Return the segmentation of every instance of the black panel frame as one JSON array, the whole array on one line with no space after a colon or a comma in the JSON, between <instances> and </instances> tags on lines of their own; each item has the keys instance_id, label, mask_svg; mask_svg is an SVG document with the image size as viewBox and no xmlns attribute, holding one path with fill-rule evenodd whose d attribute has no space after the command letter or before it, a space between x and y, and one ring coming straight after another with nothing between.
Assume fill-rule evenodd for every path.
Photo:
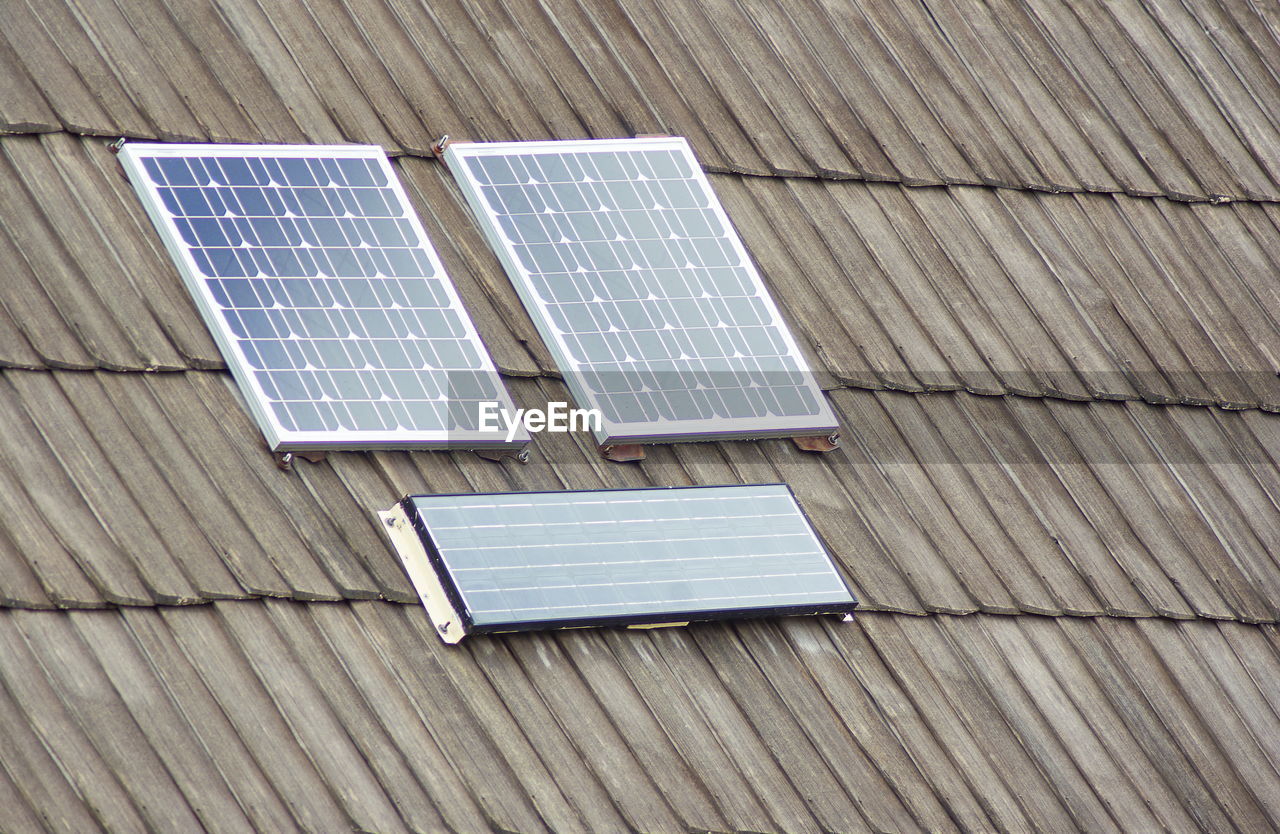
<instances>
[{"instance_id":1,"label":"black panel frame","mask_svg":"<svg viewBox=\"0 0 1280 834\"><path fill-rule=\"evenodd\" d=\"M423 546L450 603L458 614L467 634L489 634L592 627L659 625L669 623L713 622L731 620L759 619L784 616L823 615L853 616L859 603L839 562L788 484L775 482L763 484L701 485L674 487L639 487L548 491L530 490L488 494L504 496L646 491L719 489L742 487L781 486L788 491L805 522L810 528L850 598L849 603L777 605L706 610L676 610L643 614L612 615L600 617L565 618L550 620L516 620L498 623L476 624L453 577L448 570L437 543L422 519L414 497L434 498L449 497L471 498L482 497L485 493L458 492L404 497L401 504Z\"/></svg>"}]
</instances>

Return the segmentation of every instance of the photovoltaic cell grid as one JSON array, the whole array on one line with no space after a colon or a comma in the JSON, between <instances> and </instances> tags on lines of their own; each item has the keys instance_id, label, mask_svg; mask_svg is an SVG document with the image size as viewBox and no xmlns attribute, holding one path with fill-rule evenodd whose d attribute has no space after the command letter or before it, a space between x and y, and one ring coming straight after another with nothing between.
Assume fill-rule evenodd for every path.
<instances>
[{"instance_id":1,"label":"photovoltaic cell grid","mask_svg":"<svg viewBox=\"0 0 1280 834\"><path fill-rule=\"evenodd\" d=\"M510 403L494 368L384 154L379 147L164 145L126 144L121 159L167 245L274 449L502 445L503 436L478 431L479 401Z\"/></svg>"},{"instance_id":2,"label":"photovoltaic cell grid","mask_svg":"<svg viewBox=\"0 0 1280 834\"><path fill-rule=\"evenodd\" d=\"M581 406L600 408L606 420L602 440L660 440L689 435L716 437L830 433L837 424L794 341L685 140L681 138L449 145L445 157Z\"/></svg>"},{"instance_id":3,"label":"photovoltaic cell grid","mask_svg":"<svg viewBox=\"0 0 1280 834\"><path fill-rule=\"evenodd\" d=\"M661 622L786 613L848 613L857 603L786 485L764 485L480 495L416 496L407 499L406 513L417 519L447 576L441 578L457 591L472 631L497 631L542 625L599 622Z\"/></svg>"}]
</instances>

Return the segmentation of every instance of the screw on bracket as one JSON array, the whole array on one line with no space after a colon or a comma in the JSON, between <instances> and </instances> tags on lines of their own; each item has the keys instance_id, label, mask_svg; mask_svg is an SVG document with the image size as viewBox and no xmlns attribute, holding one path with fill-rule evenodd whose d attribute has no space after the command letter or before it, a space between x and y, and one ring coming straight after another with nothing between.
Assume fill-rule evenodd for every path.
<instances>
[{"instance_id":1,"label":"screw on bracket","mask_svg":"<svg viewBox=\"0 0 1280 834\"><path fill-rule=\"evenodd\" d=\"M518 451L507 449L477 449L473 452L479 457L489 461L498 462L508 458L514 458L521 463L527 463L530 458L530 451L527 445Z\"/></svg>"},{"instance_id":2,"label":"screw on bracket","mask_svg":"<svg viewBox=\"0 0 1280 834\"><path fill-rule=\"evenodd\" d=\"M444 153L450 142L450 136L446 134L440 137L437 141L430 146L430 150L434 158L443 164L447 170L448 166L444 158Z\"/></svg>"}]
</instances>

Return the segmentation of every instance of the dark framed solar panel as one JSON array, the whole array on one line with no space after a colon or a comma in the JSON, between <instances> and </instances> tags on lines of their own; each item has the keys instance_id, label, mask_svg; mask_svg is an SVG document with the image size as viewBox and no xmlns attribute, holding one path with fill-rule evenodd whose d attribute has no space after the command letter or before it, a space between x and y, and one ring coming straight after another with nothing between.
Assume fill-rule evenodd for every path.
<instances>
[{"instance_id":1,"label":"dark framed solar panel","mask_svg":"<svg viewBox=\"0 0 1280 834\"><path fill-rule=\"evenodd\" d=\"M444 156L581 407L600 409L604 419L596 440L606 443L832 434L838 424L759 274L684 138L449 144Z\"/></svg>"},{"instance_id":2,"label":"dark framed solar panel","mask_svg":"<svg viewBox=\"0 0 1280 834\"><path fill-rule=\"evenodd\" d=\"M806 614L851 614L857 603L831 557L785 483L766 485L410 496L382 515L397 550L443 640L455 643L468 634L610 625L684 624L691 621Z\"/></svg>"},{"instance_id":3,"label":"dark framed solar panel","mask_svg":"<svg viewBox=\"0 0 1280 834\"><path fill-rule=\"evenodd\" d=\"M177 145L128 143L120 151L121 162L166 246L273 450L463 447L484 448L528 443L523 430L508 444L503 431L480 431L480 402L494 402L515 411L498 374L384 152L376 146Z\"/></svg>"}]
</instances>

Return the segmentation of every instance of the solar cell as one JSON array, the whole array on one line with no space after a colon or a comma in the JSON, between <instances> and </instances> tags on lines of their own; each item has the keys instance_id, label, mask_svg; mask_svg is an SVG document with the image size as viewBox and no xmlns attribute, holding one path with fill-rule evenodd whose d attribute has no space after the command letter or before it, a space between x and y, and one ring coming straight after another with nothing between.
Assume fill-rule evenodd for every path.
<instances>
[{"instance_id":1,"label":"solar cell","mask_svg":"<svg viewBox=\"0 0 1280 834\"><path fill-rule=\"evenodd\" d=\"M396 543L424 600L438 625L454 621L453 635L602 624L643 624L790 614L850 613L857 603L786 484L767 485L522 493L408 496L391 519L401 518L418 533L415 543Z\"/></svg>"},{"instance_id":2,"label":"solar cell","mask_svg":"<svg viewBox=\"0 0 1280 834\"><path fill-rule=\"evenodd\" d=\"M449 144L444 156L581 406L601 409L605 422L596 439L603 443L832 433L838 425L776 307L685 139L655 139Z\"/></svg>"},{"instance_id":3,"label":"solar cell","mask_svg":"<svg viewBox=\"0 0 1280 834\"><path fill-rule=\"evenodd\" d=\"M479 402L495 402L515 411L496 371L386 157L377 146L166 145L129 143L120 152L122 163L164 241L273 450L461 447L474 448L506 446L505 431L480 431ZM526 443L529 436L521 430L513 442Z\"/></svg>"}]
</instances>

